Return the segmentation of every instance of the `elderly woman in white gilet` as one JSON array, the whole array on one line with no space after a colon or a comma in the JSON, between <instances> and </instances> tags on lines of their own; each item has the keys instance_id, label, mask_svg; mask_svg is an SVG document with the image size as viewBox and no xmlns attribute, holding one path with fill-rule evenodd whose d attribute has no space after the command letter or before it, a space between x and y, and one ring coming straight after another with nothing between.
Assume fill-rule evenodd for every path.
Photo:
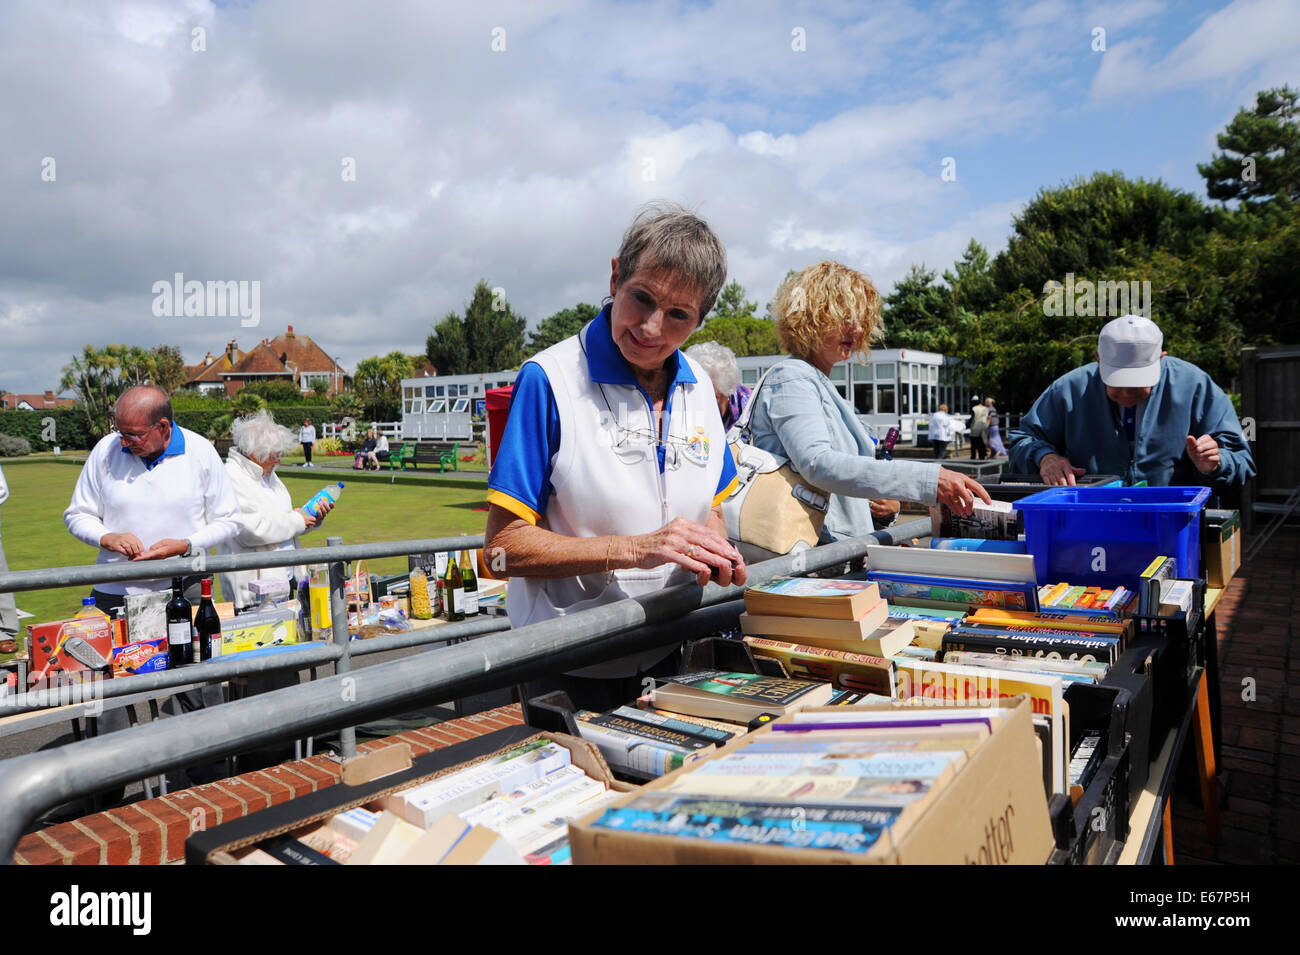
<instances>
[{"instance_id":1,"label":"elderly woman in white gilet","mask_svg":"<svg viewBox=\"0 0 1300 955\"><path fill-rule=\"evenodd\" d=\"M234 444L227 457L226 470L236 495L240 510L238 534L219 548L220 553L229 554L296 549L298 536L317 526L333 505L326 501L319 519L293 506L289 492L275 472L283 453L298 447L297 435L277 423L265 409L254 415L236 420L230 428ZM251 608L259 601L248 585L255 579L278 578L288 581L292 573L295 579L303 572L301 568L279 567L219 574L222 593L239 611Z\"/></svg>"}]
</instances>

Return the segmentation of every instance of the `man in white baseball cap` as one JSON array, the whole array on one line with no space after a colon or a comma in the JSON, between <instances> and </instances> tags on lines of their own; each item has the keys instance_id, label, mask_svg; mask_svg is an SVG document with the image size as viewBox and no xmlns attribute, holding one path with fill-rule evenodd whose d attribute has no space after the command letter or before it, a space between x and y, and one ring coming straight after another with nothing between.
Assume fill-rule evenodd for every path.
<instances>
[{"instance_id":1,"label":"man in white baseball cap","mask_svg":"<svg viewBox=\"0 0 1300 955\"><path fill-rule=\"evenodd\" d=\"M1190 363L1167 355L1159 327L1147 317L1127 314L1106 324L1099 335L1095 362L1069 372L1050 385L1011 434L1009 453L1012 471L1039 474L1049 486L1074 485L1077 477L1087 473L1120 475L1128 485L1145 480L1152 485L1210 485L1219 493L1240 486L1256 474L1253 459L1230 400L1205 372Z\"/></svg>"},{"instance_id":2,"label":"man in white baseball cap","mask_svg":"<svg viewBox=\"0 0 1300 955\"><path fill-rule=\"evenodd\" d=\"M1119 389L1149 389L1155 386L1160 376L1163 336L1159 328L1150 319L1136 315L1127 315L1110 322L1104 326L1099 336L1097 352L1100 376L1107 386Z\"/></svg>"}]
</instances>

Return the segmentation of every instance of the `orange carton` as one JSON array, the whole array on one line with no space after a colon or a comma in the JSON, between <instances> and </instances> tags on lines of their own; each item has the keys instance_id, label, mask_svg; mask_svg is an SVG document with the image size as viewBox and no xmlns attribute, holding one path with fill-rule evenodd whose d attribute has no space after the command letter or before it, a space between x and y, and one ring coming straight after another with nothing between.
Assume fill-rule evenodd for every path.
<instances>
[{"instance_id":1,"label":"orange carton","mask_svg":"<svg viewBox=\"0 0 1300 955\"><path fill-rule=\"evenodd\" d=\"M29 682L35 682L49 673L86 671L86 667L62 653L63 643L75 636L83 637L104 659L111 659L113 646L114 628L112 620L105 616L75 618L28 626L28 645L30 657Z\"/></svg>"}]
</instances>

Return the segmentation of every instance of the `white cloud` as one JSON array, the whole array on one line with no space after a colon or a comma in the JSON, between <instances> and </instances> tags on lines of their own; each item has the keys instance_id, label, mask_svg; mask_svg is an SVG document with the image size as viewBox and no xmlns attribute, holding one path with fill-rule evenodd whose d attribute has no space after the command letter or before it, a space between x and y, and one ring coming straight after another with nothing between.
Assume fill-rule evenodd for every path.
<instances>
[{"instance_id":1,"label":"white cloud","mask_svg":"<svg viewBox=\"0 0 1300 955\"><path fill-rule=\"evenodd\" d=\"M505 288L513 307L534 322L579 300L598 302L607 289L609 261L637 204L653 198L675 198L709 218L727 244L732 272L762 304L787 270L830 256L867 271L886 289L916 261L949 266L973 235L995 250L1003 244L1014 203L988 167L978 176L970 158L980 150L1011 149L1080 82L1093 20L1111 29L1158 19L1161 5L1149 0L1076 9L1045 2L1019 16L989 16L984 4L862 5L851 0L793 6L765 0L438 4L280 0L218 8L204 2L61 6L30 0L0 7L0 82L11 108L0 113L0 190L0 388L33 392L55 384L61 366L85 343L178 344L191 362L235 336L245 348L292 323L349 366L369 354L421 349L432 324L467 301L479 277ZM180 271L188 278L262 281L262 325L245 331L233 320L156 319L150 311L152 283ZM1234 36L1224 68L1285 46L1276 38L1252 41ZM1047 168L1035 182L1010 186L1015 195L1060 177ZM944 156L957 158L957 182L939 180ZM57 159L57 181L41 181L41 159ZM1124 67L1133 38L1104 54ZM206 51L191 50L193 27L206 28ZM490 48L495 27L505 29L505 53ZM356 160L355 182L340 175L344 158ZM791 48L795 28L804 30L806 52Z\"/></svg>"},{"instance_id":2,"label":"white cloud","mask_svg":"<svg viewBox=\"0 0 1300 955\"><path fill-rule=\"evenodd\" d=\"M1236 0L1205 19L1198 28L1161 59L1154 55L1155 39L1143 36L1108 45L1090 91L1095 101L1138 95L1150 95L1188 88L1223 88L1225 83L1247 80L1254 86L1292 81L1300 51L1300 7L1289 0Z\"/></svg>"}]
</instances>

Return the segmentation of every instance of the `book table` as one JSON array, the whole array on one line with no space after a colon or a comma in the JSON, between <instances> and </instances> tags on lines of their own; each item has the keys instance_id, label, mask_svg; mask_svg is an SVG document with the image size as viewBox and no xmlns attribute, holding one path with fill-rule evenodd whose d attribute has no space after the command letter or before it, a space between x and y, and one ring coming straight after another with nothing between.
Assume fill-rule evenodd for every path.
<instances>
[{"instance_id":1,"label":"book table","mask_svg":"<svg viewBox=\"0 0 1300 955\"><path fill-rule=\"evenodd\" d=\"M1218 725L1212 702L1218 697L1217 646L1214 610L1225 592L1220 587L1206 590L1202 630L1206 666L1195 668L1191 678L1195 688L1178 726L1167 732L1151 765L1147 785L1136 800L1130 814L1130 832L1118 859L1118 864L1173 864L1172 844L1171 800L1176 770L1190 734L1195 746L1202 803L1211 840L1218 842L1220 835L1217 773Z\"/></svg>"}]
</instances>

